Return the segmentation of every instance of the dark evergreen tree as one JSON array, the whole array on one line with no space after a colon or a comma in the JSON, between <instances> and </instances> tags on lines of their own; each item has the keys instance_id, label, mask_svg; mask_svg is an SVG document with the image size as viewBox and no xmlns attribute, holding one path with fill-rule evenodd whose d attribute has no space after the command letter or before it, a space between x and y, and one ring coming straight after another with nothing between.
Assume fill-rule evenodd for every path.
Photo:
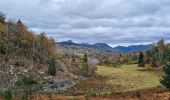
<instances>
[{"instance_id":1,"label":"dark evergreen tree","mask_svg":"<svg viewBox=\"0 0 170 100\"><path fill-rule=\"evenodd\" d=\"M144 56L143 52L140 52L138 63L139 68L140 67L144 67L145 66L144 63Z\"/></svg>"},{"instance_id":2,"label":"dark evergreen tree","mask_svg":"<svg viewBox=\"0 0 170 100\"><path fill-rule=\"evenodd\" d=\"M20 24L22 24L21 20L19 19L17 23Z\"/></svg>"},{"instance_id":3,"label":"dark evergreen tree","mask_svg":"<svg viewBox=\"0 0 170 100\"><path fill-rule=\"evenodd\" d=\"M85 53L84 58L84 62L87 63L88 61L87 53Z\"/></svg>"},{"instance_id":4,"label":"dark evergreen tree","mask_svg":"<svg viewBox=\"0 0 170 100\"><path fill-rule=\"evenodd\" d=\"M160 83L161 81L161 85L162 83L169 91L170 89L170 62L168 65L167 63L164 67L165 75L164 74L163 79L161 79Z\"/></svg>"},{"instance_id":5,"label":"dark evergreen tree","mask_svg":"<svg viewBox=\"0 0 170 100\"><path fill-rule=\"evenodd\" d=\"M5 54L5 51L3 43L0 37L0 54Z\"/></svg>"},{"instance_id":6,"label":"dark evergreen tree","mask_svg":"<svg viewBox=\"0 0 170 100\"><path fill-rule=\"evenodd\" d=\"M4 100L12 100L12 92L8 90L9 91L5 91L4 96Z\"/></svg>"},{"instance_id":7,"label":"dark evergreen tree","mask_svg":"<svg viewBox=\"0 0 170 100\"><path fill-rule=\"evenodd\" d=\"M5 22L5 18L7 17L4 16L6 15L1 12L0 13L0 23L4 23Z\"/></svg>"},{"instance_id":8,"label":"dark evergreen tree","mask_svg":"<svg viewBox=\"0 0 170 100\"><path fill-rule=\"evenodd\" d=\"M50 57L48 61L49 67L48 68L48 72L51 76L55 76L56 74L56 68L55 57Z\"/></svg>"},{"instance_id":9,"label":"dark evergreen tree","mask_svg":"<svg viewBox=\"0 0 170 100\"><path fill-rule=\"evenodd\" d=\"M163 77L160 82L168 89L170 90L170 48L167 48L164 55L163 59L163 63L166 65L163 67L165 73Z\"/></svg>"},{"instance_id":10,"label":"dark evergreen tree","mask_svg":"<svg viewBox=\"0 0 170 100\"><path fill-rule=\"evenodd\" d=\"M8 37L8 34L1 30L2 27L0 27L0 53L2 54L6 54L8 48L8 44L7 42L8 38L7 40Z\"/></svg>"},{"instance_id":11,"label":"dark evergreen tree","mask_svg":"<svg viewBox=\"0 0 170 100\"><path fill-rule=\"evenodd\" d=\"M165 64L170 61L170 48L167 47L165 50L162 60L162 64Z\"/></svg>"},{"instance_id":12,"label":"dark evergreen tree","mask_svg":"<svg viewBox=\"0 0 170 100\"><path fill-rule=\"evenodd\" d=\"M83 61L84 63L82 69L82 73L84 76L88 76L88 57L86 53L85 53Z\"/></svg>"}]
</instances>

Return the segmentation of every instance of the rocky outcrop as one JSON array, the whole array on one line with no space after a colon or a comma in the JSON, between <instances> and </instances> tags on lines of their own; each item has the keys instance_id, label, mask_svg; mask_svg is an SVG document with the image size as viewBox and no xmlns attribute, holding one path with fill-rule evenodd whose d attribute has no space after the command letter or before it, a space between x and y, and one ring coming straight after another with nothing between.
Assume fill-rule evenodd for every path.
<instances>
[{"instance_id":1,"label":"rocky outcrop","mask_svg":"<svg viewBox=\"0 0 170 100\"><path fill-rule=\"evenodd\" d=\"M4 90L14 86L16 82L24 76L30 76L34 78L36 79L34 80L39 80L43 79L43 78L45 75L45 71L43 71L41 67L43 67L42 65L36 64L29 60L23 57L11 56L1 56L0 59L1 57L0 64L0 90Z\"/></svg>"},{"instance_id":2,"label":"rocky outcrop","mask_svg":"<svg viewBox=\"0 0 170 100\"><path fill-rule=\"evenodd\" d=\"M19 80L20 80L24 77L30 77L37 81L38 82L43 83L44 81L45 85L42 86L44 87L48 86L47 90L51 89L52 90L65 90L75 85L75 82L71 80L77 80L77 76L68 71L67 66L63 62L58 59L56 61L56 70L57 68L56 76L49 76L48 71L48 65L43 64L39 64L25 58L26 57L15 56L17 55L11 56L5 56L0 55L0 91L3 90L5 90L15 86L15 83ZM49 80L53 80L54 83L52 84L48 84Z\"/></svg>"},{"instance_id":3,"label":"rocky outcrop","mask_svg":"<svg viewBox=\"0 0 170 100\"><path fill-rule=\"evenodd\" d=\"M44 88L44 91L63 91L68 89L74 86L76 83L75 81L67 79L63 80L58 80L56 81L52 84Z\"/></svg>"}]
</instances>

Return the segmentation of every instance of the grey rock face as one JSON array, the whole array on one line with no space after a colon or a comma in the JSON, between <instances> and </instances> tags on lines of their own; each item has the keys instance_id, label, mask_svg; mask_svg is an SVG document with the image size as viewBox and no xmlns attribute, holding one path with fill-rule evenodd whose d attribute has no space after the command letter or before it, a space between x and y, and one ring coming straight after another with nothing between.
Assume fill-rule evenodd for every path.
<instances>
[{"instance_id":1,"label":"grey rock face","mask_svg":"<svg viewBox=\"0 0 170 100\"><path fill-rule=\"evenodd\" d=\"M53 83L53 84L49 86L44 89L46 91L63 91L68 89L72 87L77 83L71 80L59 80Z\"/></svg>"}]
</instances>

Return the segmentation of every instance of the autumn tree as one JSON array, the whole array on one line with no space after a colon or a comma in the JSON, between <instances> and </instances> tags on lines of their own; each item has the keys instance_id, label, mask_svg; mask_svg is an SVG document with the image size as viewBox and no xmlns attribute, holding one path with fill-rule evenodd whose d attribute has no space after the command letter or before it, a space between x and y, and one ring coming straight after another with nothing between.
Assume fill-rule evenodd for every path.
<instances>
[{"instance_id":1,"label":"autumn tree","mask_svg":"<svg viewBox=\"0 0 170 100\"><path fill-rule=\"evenodd\" d=\"M5 54L7 53L8 47L8 33L6 31L5 25L1 23L0 24L0 53Z\"/></svg>"},{"instance_id":2,"label":"autumn tree","mask_svg":"<svg viewBox=\"0 0 170 100\"><path fill-rule=\"evenodd\" d=\"M147 62L150 66L151 64L151 67L157 67L162 66L164 60L164 56L166 48L166 46L163 39L161 39L161 40L154 44L152 46L151 50L148 50L146 53L146 64Z\"/></svg>"},{"instance_id":3,"label":"autumn tree","mask_svg":"<svg viewBox=\"0 0 170 100\"><path fill-rule=\"evenodd\" d=\"M37 35L36 44L36 51L37 49L36 54L36 60L40 62L41 63L45 63L43 62L47 61L48 57L48 51L45 50L48 48L48 39L45 34L46 33L39 33L41 34Z\"/></svg>"},{"instance_id":4,"label":"autumn tree","mask_svg":"<svg viewBox=\"0 0 170 100\"><path fill-rule=\"evenodd\" d=\"M163 37L160 41L159 40L157 44L158 48L158 60L161 65L163 57L163 56L165 48L165 45Z\"/></svg>"},{"instance_id":5,"label":"autumn tree","mask_svg":"<svg viewBox=\"0 0 170 100\"><path fill-rule=\"evenodd\" d=\"M19 55L19 56L23 56L27 57L27 58L40 63L47 64L47 61L50 56L54 56L56 51L56 43L54 39L52 38L47 37L44 32L39 34L40 35L35 35L35 33L31 31L29 31L27 27L20 19L17 21L10 20L7 22L5 22L5 15L2 13L0 13L0 53L6 54L8 52Z\"/></svg>"},{"instance_id":6,"label":"autumn tree","mask_svg":"<svg viewBox=\"0 0 170 100\"><path fill-rule=\"evenodd\" d=\"M13 52L17 53L18 54L23 55L24 53L23 49L25 48L25 42L24 44L25 40L25 34L26 36L28 32L29 34L29 32L26 26L22 23L18 21L19 22L10 22L6 25L8 25L7 30L7 31L9 34L9 38L10 46ZM28 36L27 38L29 38Z\"/></svg>"}]
</instances>

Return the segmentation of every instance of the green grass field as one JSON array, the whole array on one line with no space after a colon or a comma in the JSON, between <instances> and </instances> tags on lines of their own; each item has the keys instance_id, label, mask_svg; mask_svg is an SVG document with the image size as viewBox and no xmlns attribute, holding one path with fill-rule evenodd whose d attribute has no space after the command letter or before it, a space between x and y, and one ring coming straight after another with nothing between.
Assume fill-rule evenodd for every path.
<instances>
[{"instance_id":1,"label":"green grass field","mask_svg":"<svg viewBox=\"0 0 170 100\"><path fill-rule=\"evenodd\" d=\"M98 66L97 75L103 76L107 77L107 81L106 79L105 84L111 88L112 88L116 91L126 91L142 89L157 87L161 85L159 81L161 77L160 74L157 74L153 72L149 71L143 71L141 70L145 68L140 68L136 66L138 65L123 65L117 68L101 66Z\"/></svg>"},{"instance_id":2,"label":"green grass field","mask_svg":"<svg viewBox=\"0 0 170 100\"><path fill-rule=\"evenodd\" d=\"M85 95L98 96L109 95L114 92L119 92L134 91L139 90L156 88L162 85L160 83L161 75L161 71L160 73L158 69L155 73L155 71L150 71L145 68L140 68L136 66L138 65L123 65L119 67L111 67L101 66L97 66L96 77L81 81L72 88L70 94L78 96L79 95Z\"/></svg>"}]
</instances>

